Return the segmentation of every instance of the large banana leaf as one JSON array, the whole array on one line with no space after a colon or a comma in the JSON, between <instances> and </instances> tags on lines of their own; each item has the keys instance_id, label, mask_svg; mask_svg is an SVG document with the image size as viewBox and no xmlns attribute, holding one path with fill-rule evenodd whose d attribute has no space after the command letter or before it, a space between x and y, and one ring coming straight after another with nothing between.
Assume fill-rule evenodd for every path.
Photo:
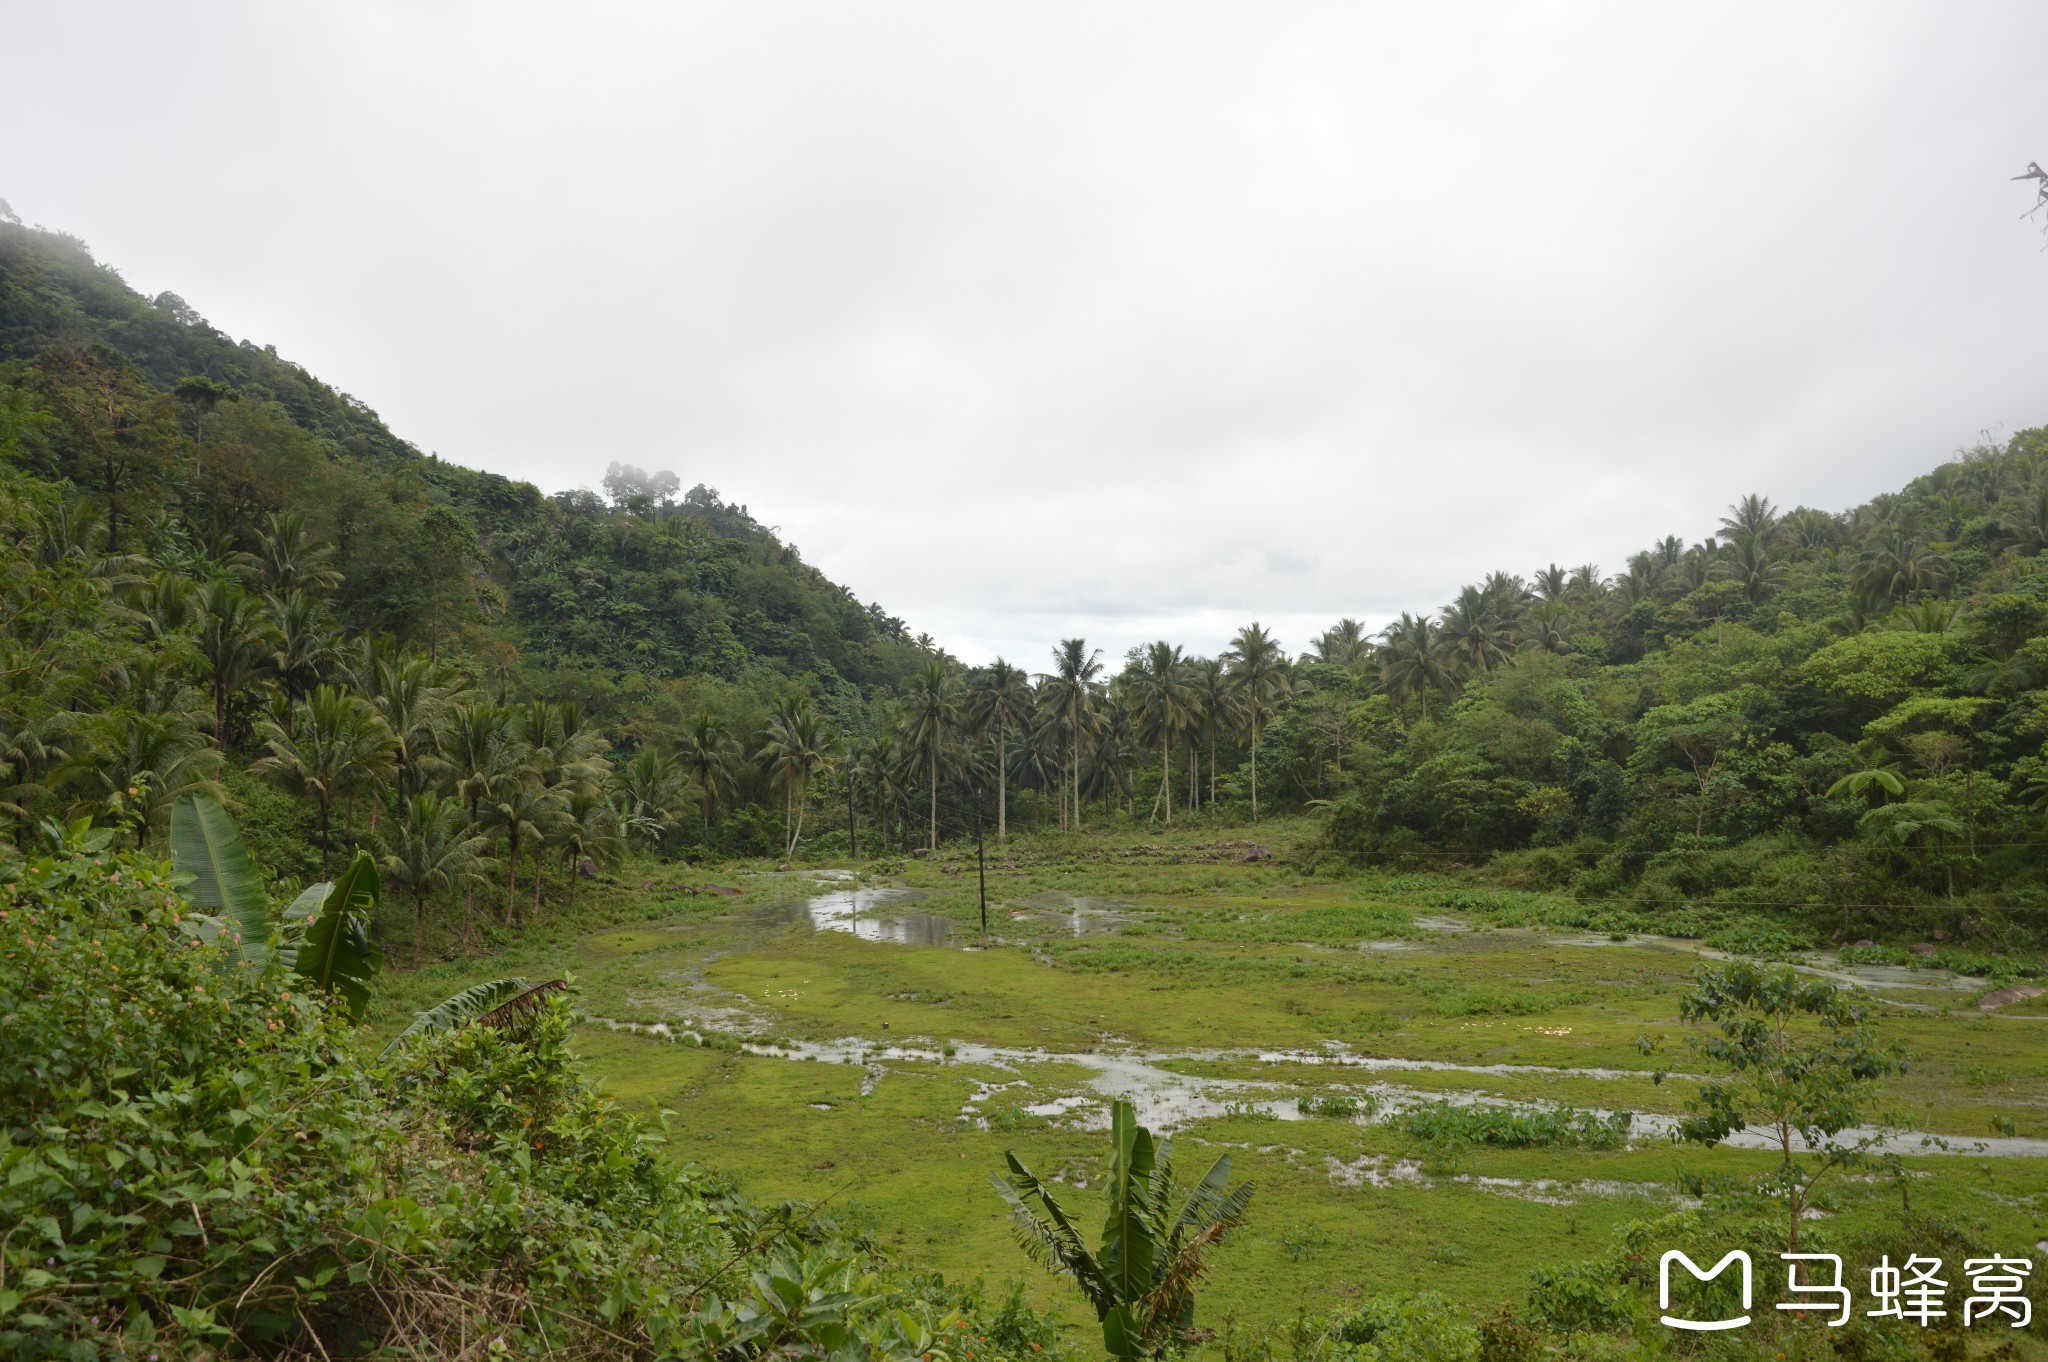
<instances>
[{"instance_id":1,"label":"large banana leaf","mask_svg":"<svg viewBox=\"0 0 2048 1362\"><path fill-rule=\"evenodd\" d=\"M455 1030L470 1023L526 989L526 980L521 976L488 981L460 991L431 1008L416 1014L414 1021L389 1044L379 1057L387 1056L415 1035L429 1035Z\"/></svg>"},{"instance_id":2,"label":"large banana leaf","mask_svg":"<svg viewBox=\"0 0 2048 1362\"><path fill-rule=\"evenodd\" d=\"M1134 1106L1126 1099L1117 1099L1112 1107L1112 1160L1108 1191L1108 1212L1102 1236L1099 1259L1114 1299L1125 1304L1138 1302L1152 1290L1158 1244L1153 1225L1159 1218L1151 1204L1151 1185L1156 1151L1152 1134L1137 1122Z\"/></svg>"},{"instance_id":3,"label":"large banana leaf","mask_svg":"<svg viewBox=\"0 0 2048 1362\"><path fill-rule=\"evenodd\" d=\"M350 1019L360 1021L371 998L370 982L382 967L382 950L368 937L368 921L379 897L379 883L374 861L367 852L359 851L326 895L316 919L307 927L293 963L294 972L317 988L333 993L341 1000Z\"/></svg>"},{"instance_id":4,"label":"large banana leaf","mask_svg":"<svg viewBox=\"0 0 2048 1362\"><path fill-rule=\"evenodd\" d=\"M171 812L170 843L175 870L191 877L190 896L197 906L215 910L228 921L237 935L241 961L260 965L268 956L273 927L260 872L247 851L232 820L216 799L204 794L186 794L175 801Z\"/></svg>"}]
</instances>

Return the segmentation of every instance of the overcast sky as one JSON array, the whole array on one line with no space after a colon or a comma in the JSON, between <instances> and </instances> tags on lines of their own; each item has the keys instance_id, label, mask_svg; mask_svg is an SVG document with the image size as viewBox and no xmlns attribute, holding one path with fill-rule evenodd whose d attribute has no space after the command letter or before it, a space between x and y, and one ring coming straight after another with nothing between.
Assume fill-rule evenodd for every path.
<instances>
[{"instance_id":1,"label":"overcast sky","mask_svg":"<svg viewBox=\"0 0 2048 1362\"><path fill-rule=\"evenodd\" d=\"M1741 493L1838 509L1897 485L1988 430L2048 423L2048 253L2013 174L2048 155L2048 5L1666 5L772 4L106 4L0 1L0 191L26 220L75 232L143 291L175 290L224 331L263 342L366 401L423 450L557 488L597 484L612 459L669 470L747 504L826 572L975 663L999 650L1037 670L1053 640L1080 632L1110 652L1162 635L1208 653L1256 617L1296 651L1333 619L1434 607L1489 570L1621 560L1667 532L1698 540Z\"/></svg>"}]
</instances>

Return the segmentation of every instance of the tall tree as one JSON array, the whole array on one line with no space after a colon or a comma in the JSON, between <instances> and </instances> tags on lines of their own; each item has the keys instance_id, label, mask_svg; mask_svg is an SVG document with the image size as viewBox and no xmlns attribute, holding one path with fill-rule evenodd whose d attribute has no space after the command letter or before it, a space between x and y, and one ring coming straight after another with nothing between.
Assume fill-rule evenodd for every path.
<instances>
[{"instance_id":1,"label":"tall tree","mask_svg":"<svg viewBox=\"0 0 2048 1362\"><path fill-rule=\"evenodd\" d=\"M998 656L995 662L970 677L966 697L970 722L978 733L994 733L997 745L996 766L998 789L998 844L1003 847L1007 841L1007 782L1009 757L1008 738L1011 726L1025 722L1033 711L1034 697L1025 673Z\"/></svg>"},{"instance_id":2,"label":"tall tree","mask_svg":"<svg viewBox=\"0 0 2048 1362\"><path fill-rule=\"evenodd\" d=\"M700 709L676 743L675 756L677 766L697 787L703 826L708 830L714 805L734 790L733 772L738 753L726 726L707 709Z\"/></svg>"},{"instance_id":3,"label":"tall tree","mask_svg":"<svg viewBox=\"0 0 2048 1362\"><path fill-rule=\"evenodd\" d=\"M1071 792L1073 828L1080 830L1080 758L1081 738L1097 700L1102 667L1099 650L1089 649L1084 638L1064 639L1053 651L1054 671L1041 676L1044 697L1057 724L1064 731L1068 746L1067 788Z\"/></svg>"},{"instance_id":4,"label":"tall tree","mask_svg":"<svg viewBox=\"0 0 2048 1362\"><path fill-rule=\"evenodd\" d=\"M198 591L197 606L200 623L197 641L213 696L215 745L225 748L232 702L235 696L254 682L267 655L271 631L258 601L227 579L214 579L204 584Z\"/></svg>"},{"instance_id":5,"label":"tall tree","mask_svg":"<svg viewBox=\"0 0 2048 1362\"><path fill-rule=\"evenodd\" d=\"M937 789L940 757L950 745L959 716L960 692L959 679L937 660L927 662L906 685L903 701L901 734L905 752L925 773L928 797L928 848L937 851Z\"/></svg>"},{"instance_id":6,"label":"tall tree","mask_svg":"<svg viewBox=\"0 0 2048 1362\"><path fill-rule=\"evenodd\" d=\"M829 765L834 741L808 696L779 701L764 730L764 744L755 757L764 767L772 784L784 792L787 841L784 855L793 855L801 835L805 804L812 779Z\"/></svg>"},{"instance_id":7,"label":"tall tree","mask_svg":"<svg viewBox=\"0 0 2048 1362\"><path fill-rule=\"evenodd\" d=\"M1263 727L1275 701L1292 690L1287 660L1277 641L1256 621L1240 630L1226 655L1226 666L1246 713L1250 739L1250 787L1253 822L1258 822L1258 750Z\"/></svg>"},{"instance_id":8,"label":"tall tree","mask_svg":"<svg viewBox=\"0 0 2048 1362\"><path fill-rule=\"evenodd\" d=\"M1439 635L1427 615L1416 617L1404 612L1385 632L1386 645L1381 666L1382 685L1398 703L1412 696L1419 697L1424 721L1428 720L1428 699L1432 689L1449 695L1457 689L1457 676L1449 648Z\"/></svg>"},{"instance_id":9,"label":"tall tree","mask_svg":"<svg viewBox=\"0 0 2048 1362\"><path fill-rule=\"evenodd\" d=\"M1165 826L1170 827L1173 809L1171 759L1173 745L1188 729L1197 697L1186 676L1186 667L1180 646L1158 640L1147 647L1130 681L1136 712L1139 740L1157 744L1162 762L1161 786L1154 804L1155 813L1163 803Z\"/></svg>"},{"instance_id":10,"label":"tall tree","mask_svg":"<svg viewBox=\"0 0 2048 1362\"><path fill-rule=\"evenodd\" d=\"M388 726L368 701L324 684L290 709L288 725L266 720L259 729L266 753L251 766L250 771L291 793L314 801L318 814L324 877L332 849L331 818L337 799L352 806L355 798L392 772L395 748Z\"/></svg>"},{"instance_id":11,"label":"tall tree","mask_svg":"<svg viewBox=\"0 0 2048 1362\"><path fill-rule=\"evenodd\" d=\"M401 816L394 819L390 831L379 840L384 853L378 862L386 882L411 894L415 908L413 968L420 969L423 958L425 904L429 897L481 879L489 866L484 854L489 841L465 821L461 807L429 792L407 796Z\"/></svg>"}]
</instances>

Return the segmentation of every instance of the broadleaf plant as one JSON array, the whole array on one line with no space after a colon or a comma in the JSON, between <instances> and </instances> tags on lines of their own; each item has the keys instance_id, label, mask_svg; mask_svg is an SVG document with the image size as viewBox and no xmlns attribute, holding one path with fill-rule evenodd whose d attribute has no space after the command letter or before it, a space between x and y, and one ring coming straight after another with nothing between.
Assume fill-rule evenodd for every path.
<instances>
[{"instance_id":1,"label":"broadleaf plant","mask_svg":"<svg viewBox=\"0 0 2048 1362\"><path fill-rule=\"evenodd\" d=\"M371 999L371 981L382 967L382 950L368 935L368 925L380 891L375 863L367 852L358 852L327 893L316 918L307 928L293 964L294 974L338 997L351 1021L361 1021Z\"/></svg>"},{"instance_id":2,"label":"broadleaf plant","mask_svg":"<svg viewBox=\"0 0 2048 1362\"><path fill-rule=\"evenodd\" d=\"M1026 1254L1047 1269L1073 1278L1101 1321L1104 1345L1112 1358L1131 1359L1165 1352L1194 1327L1194 1285L1207 1266L1207 1252L1242 1221L1254 1187L1248 1182L1230 1189L1231 1157L1219 1156L1193 1190L1183 1197L1173 1178L1170 1148L1137 1122L1133 1104L1120 1098L1111 1109L1112 1165L1108 1188L1109 1207L1099 1247L1091 1250L1049 1188L1012 1153L1007 1153L1009 1176L991 1175L991 1182L1010 1207L1014 1232ZM1045 1211L1043 1218L1032 1209L1033 1200Z\"/></svg>"},{"instance_id":3,"label":"broadleaf plant","mask_svg":"<svg viewBox=\"0 0 2048 1362\"><path fill-rule=\"evenodd\" d=\"M196 905L219 912L237 933L239 956L244 963L259 964L268 958L274 927L260 871L248 853L235 824L218 801L206 793L181 796L172 807L169 836L174 869L192 879L187 892Z\"/></svg>"}]
</instances>

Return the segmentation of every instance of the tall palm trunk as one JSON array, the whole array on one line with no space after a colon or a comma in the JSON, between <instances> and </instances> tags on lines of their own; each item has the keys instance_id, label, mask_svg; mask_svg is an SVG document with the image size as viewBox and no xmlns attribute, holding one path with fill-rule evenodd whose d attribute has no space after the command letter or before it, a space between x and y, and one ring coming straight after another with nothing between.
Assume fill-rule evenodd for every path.
<instances>
[{"instance_id":1,"label":"tall palm trunk","mask_svg":"<svg viewBox=\"0 0 2048 1362\"><path fill-rule=\"evenodd\" d=\"M1251 808L1254 822L1257 823L1259 818L1258 799L1257 760L1259 740L1259 720L1255 709L1252 720L1250 751L1250 776Z\"/></svg>"},{"instance_id":2,"label":"tall palm trunk","mask_svg":"<svg viewBox=\"0 0 2048 1362\"><path fill-rule=\"evenodd\" d=\"M424 893L415 887L415 939L413 957L413 968L417 971L422 966L424 929Z\"/></svg>"},{"instance_id":3,"label":"tall palm trunk","mask_svg":"<svg viewBox=\"0 0 2048 1362\"><path fill-rule=\"evenodd\" d=\"M537 841L533 853L533 871L532 920L537 921L541 909L542 881L542 847Z\"/></svg>"},{"instance_id":4,"label":"tall palm trunk","mask_svg":"<svg viewBox=\"0 0 2048 1362\"><path fill-rule=\"evenodd\" d=\"M795 812L789 843L785 853L786 858L793 857L795 848L800 839L804 812L804 799L802 793L796 793L792 800Z\"/></svg>"},{"instance_id":5,"label":"tall palm trunk","mask_svg":"<svg viewBox=\"0 0 2048 1362\"><path fill-rule=\"evenodd\" d=\"M935 855L937 846L936 827L936 751L935 747L927 751L929 798L929 821L927 846Z\"/></svg>"},{"instance_id":6,"label":"tall palm trunk","mask_svg":"<svg viewBox=\"0 0 2048 1362\"><path fill-rule=\"evenodd\" d=\"M1172 804L1171 771L1170 766L1171 738L1162 741L1162 761L1163 765L1161 791L1165 807L1164 825L1171 828Z\"/></svg>"},{"instance_id":7,"label":"tall palm trunk","mask_svg":"<svg viewBox=\"0 0 2048 1362\"><path fill-rule=\"evenodd\" d=\"M998 728L998 796L998 838L999 848L1006 845L1006 818L1007 806L1006 783L1006 727L999 719Z\"/></svg>"},{"instance_id":8,"label":"tall palm trunk","mask_svg":"<svg viewBox=\"0 0 2048 1362\"><path fill-rule=\"evenodd\" d=\"M1070 775L1073 804L1073 831L1078 833L1081 829L1082 792L1079 777L1079 720L1077 712L1072 725L1070 751Z\"/></svg>"},{"instance_id":9,"label":"tall palm trunk","mask_svg":"<svg viewBox=\"0 0 2048 1362\"><path fill-rule=\"evenodd\" d=\"M508 888L505 915L505 925L510 930L516 923L516 911L517 897L516 875L519 850L518 839L516 834L508 838L507 868L508 872Z\"/></svg>"}]
</instances>

